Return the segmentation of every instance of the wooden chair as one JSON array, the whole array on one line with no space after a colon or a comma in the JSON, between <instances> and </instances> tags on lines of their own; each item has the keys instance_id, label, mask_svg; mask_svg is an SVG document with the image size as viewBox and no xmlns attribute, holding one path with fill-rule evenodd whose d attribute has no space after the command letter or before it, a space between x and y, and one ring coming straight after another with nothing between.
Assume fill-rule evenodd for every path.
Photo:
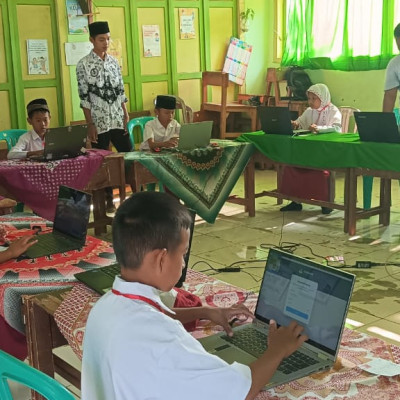
<instances>
[{"instance_id":1,"label":"wooden chair","mask_svg":"<svg viewBox=\"0 0 400 400\"><path fill-rule=\"evenodd\" d=\"M354 116L354 112L359 112L360 110L356 108L349 106L340 106L339 109L341 113L342 117L341 123L342 127L342 133L348 133L349 131L349 127L351 118ZM355 122L354 123L354 127L353 132L356 133L357 131L357 126Z\"/></svg>"},{"instance_id":2,"label":"wooden chair","mask_svg":"<svg viewBox=\"0 0 400 400\"><path fill-rule=\"evenodd\" d=\"M267 68L266 85L266 106L284 107L288 107L292 111L297 111L299 116L303 113L308 106L308 100L295 100L291 99L292 94L286 85L286 80L284 79L284 75L283 71L279 71L275 68ZM286 97L281 97L281 93L280 86L284 84L286 88Z\"/></svg>"},{"instance_id":3,"label":"wooden chair","mask_svg":"<svg viewBox=\"0 0 400 400\"><path fill-rule=\"evenodd\" d=\"M227 103L227 91L229 83L229 74L222 72L216 72L204 71L202 74L202 99L201 112L211 112L219 114L219 139L234 138L241 134L241 132L226 132L227 119L230 113L246 113L250 115L251 123L251 131L256 131L257 121L257 108L253 106L248 105L237 102ZM216 86L221 88L220 102L212 102L208 100L208 86Z\"/></svg>"}]
</instances>

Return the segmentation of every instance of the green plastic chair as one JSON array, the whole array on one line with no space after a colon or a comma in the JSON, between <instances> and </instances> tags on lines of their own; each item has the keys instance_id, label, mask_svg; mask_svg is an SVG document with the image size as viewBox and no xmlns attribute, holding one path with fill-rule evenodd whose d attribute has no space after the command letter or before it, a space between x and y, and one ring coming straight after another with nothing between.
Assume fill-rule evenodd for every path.
<instances>
[{"instance_id":1,"label":"green plastic chair","mask_svg":"<svg viewBox=\"0 0 400 400\"><path fill-rule=\"evenodd\" d=\"M363 208L366 210L371 208L372 198L373 181L373 177L371 176L363 176ZM398 125L400 126L400 109L396 107L393 111L395 115L397 124ZM400 185L400 181L399 179L399 183Z\"/></svg>"},{"instance_id":2,"label":"green plastic chair","mask_svg":"<svg viewBox=\"0 0 400 400\"><path fill-rule=\"evenodd\" d=\"M7 380L12 380L22 384L34 390L49 400L74 400L74 397L67 389L54 379L38 370L30 366L10 355L0 350L0 400L13 400Z\"/></svg>"},{"instance_id":3,"label":"green plastic chair","mask_svg":"<svg viewBox=\"0 0 400 400\"><path fill-rule=\"evenodd\" d=\"M5 140L7 144L8 151L14 146L15 146L18 141L19 137L23 134L27 132L27 130L25 129L8 129L10 130L6 130L0 131L0 140ZM14 212L23 212L24 208L24 203L18 203L16 207L14 208Z\"/></svg>"},{"instance_id":4,"label":"green plastic chair","mask_svg":"<svg viewBox=\"0 0 400 400\"><path fill-rule=\"evenodd\" d=\"M128 131L130 138L131 143L133 150L135 147L134 128L138 126L140 127L140 135L141 133L140 142L138 140L137 144L140 144L143 141L143 134L146 123L155 118L151 116L142 116L144 117L139 117L131 119L128 123L127 126Z\"/></svg>"},{"instance_id":5,"label":"green plastic chair","mask_svg":"<svg viewBox=\"0 0 400 400\"><path fill-rule=\"evenodd\" d=\"M19 137L23 134L27 132L27 130L25 129L9 129L11 130L6 130L0 131L0 140L5 140L7 143L7 147L9 151L13 146L15 146L18 141Z\"/></svg>"}]
</instances>

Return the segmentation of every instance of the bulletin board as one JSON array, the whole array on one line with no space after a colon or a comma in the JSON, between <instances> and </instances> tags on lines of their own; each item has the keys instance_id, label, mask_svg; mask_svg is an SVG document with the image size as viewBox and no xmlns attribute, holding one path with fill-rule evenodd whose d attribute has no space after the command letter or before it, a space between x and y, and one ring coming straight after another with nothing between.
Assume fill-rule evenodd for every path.
<instances>
[{"instance_id":1,"label":"bulletin board","mask_svg":"<svg viewBox=\"0 0 400 400\"><path fill-rule=\"evenodd\" d=\"M231 36L230 42L224 64L223 71L229 74L229 80L233 81L239 85L243 85L246 75L247 68L249 63L250 57L252 50L252 46L241 40Z\"/></svg>"}]
</instances>

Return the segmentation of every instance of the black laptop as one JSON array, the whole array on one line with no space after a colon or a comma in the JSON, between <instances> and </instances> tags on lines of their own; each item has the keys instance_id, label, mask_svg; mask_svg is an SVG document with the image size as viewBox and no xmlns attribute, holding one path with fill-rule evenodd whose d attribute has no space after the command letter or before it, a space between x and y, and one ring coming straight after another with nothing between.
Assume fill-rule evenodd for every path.
<instances>
[{"instance_id":1,"label":"black laptop","mask_svg":"<svg viewBox=\"0 0 400 400\"><path fill-rule=\"evenodd\" d=\"M27 258L34 258L52 255L50 254L61 253L82 248L85 244L90 213L91 195L81 191L64 186L60 186L58 196L53 227L53 231L49 233L40 234L35 238L39 241L30 247L24 254Z\"/></svg>"},{"instance_id":2,"label":"black laptop","mask_svg":"<svg viewBox=\"0 0 400 400\"><path fill-rule=\"evenodd\" d=\"M94 269L75 274L75 278L82 282L100 294L104 294L108 292L112 287L115 277L120 274L120 266L117 264L113 264L106 267ZM185 263L185 266L182 272L182 274L179 280L175 286L177 287L181 287L186 278L187 271L191 245L192 240L196 214L193 210L189 210L191 214L192 218L192 223L190 229L189 247L184 259Z\"/></svg>"},{"instance_id":3,"label":"black laptop","mask_svg":"<svg viewBox=\"0 0 400 400\"><path fill-rule=\"evenodd\" d=\"M87 125L78 125L74 126L70 126L54 128L49 129L46 133L45 138L44 153L40 156L33 156L29 158L34 161L50 161L68 158L73 158L85 153L86 148L87 130Z\"/></svg>"},{"instance_id":4,"label":"black laptop","mask_svg":"<svg viewBox=\"0 0 400 400\"><path fill-rule=\"evenodd\" d=\"M265 133L270 134L274 134L294 136L312 133L308 130L302 129L293 130L292 127L291 120L297 119L297 113L293 113L286 107L270 107L260 106L256 109L258 110L258 116L261 124L261 128Z\"/></svg>"},{"instance_id":5,"label":"black laptop","mask_svg":"<svg viewBox=\"0 0 400 400\"><path fill-rule=\"evenodd\" d=\"M355 112L354 115L358 130L360 139L361 141L370 142L395 143L400 143L400 139L399 128L397 124L395 114L392 112Z\"/></svg>"}]
</instances>

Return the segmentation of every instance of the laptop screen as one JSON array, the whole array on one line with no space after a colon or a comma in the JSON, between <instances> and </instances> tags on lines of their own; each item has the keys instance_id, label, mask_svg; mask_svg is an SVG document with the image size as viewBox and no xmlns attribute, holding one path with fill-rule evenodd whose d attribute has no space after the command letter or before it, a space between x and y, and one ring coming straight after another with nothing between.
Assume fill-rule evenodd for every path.
<instances>
[{"instance_id":1,"label":"laptop screen","mask_svg":"<svg viewBox=\"0 0 400 400\"><path fill-rule=\"evenodd\" d=\"M265 322L274 319L278 325L288 325L293 319L304 327L304 332L309 338L308 343L335 356L338 347L350 300L355 277L350 274L277 250L270 249L256 309L256 317Z\"/></svg>"},{"instance_id":2,"label":"laptop screen","mask_svg":"<svg viewBox=\"0 0 400 400\"><path fill-rule=\"evenodd\" d=\"M53 229L54 230L73 237L79 240L85 241L87 232L87 228L89 220L91 199L91 195L87 193L64 186L60 186L56 208Z\"/></svg>"}]
</instances>

